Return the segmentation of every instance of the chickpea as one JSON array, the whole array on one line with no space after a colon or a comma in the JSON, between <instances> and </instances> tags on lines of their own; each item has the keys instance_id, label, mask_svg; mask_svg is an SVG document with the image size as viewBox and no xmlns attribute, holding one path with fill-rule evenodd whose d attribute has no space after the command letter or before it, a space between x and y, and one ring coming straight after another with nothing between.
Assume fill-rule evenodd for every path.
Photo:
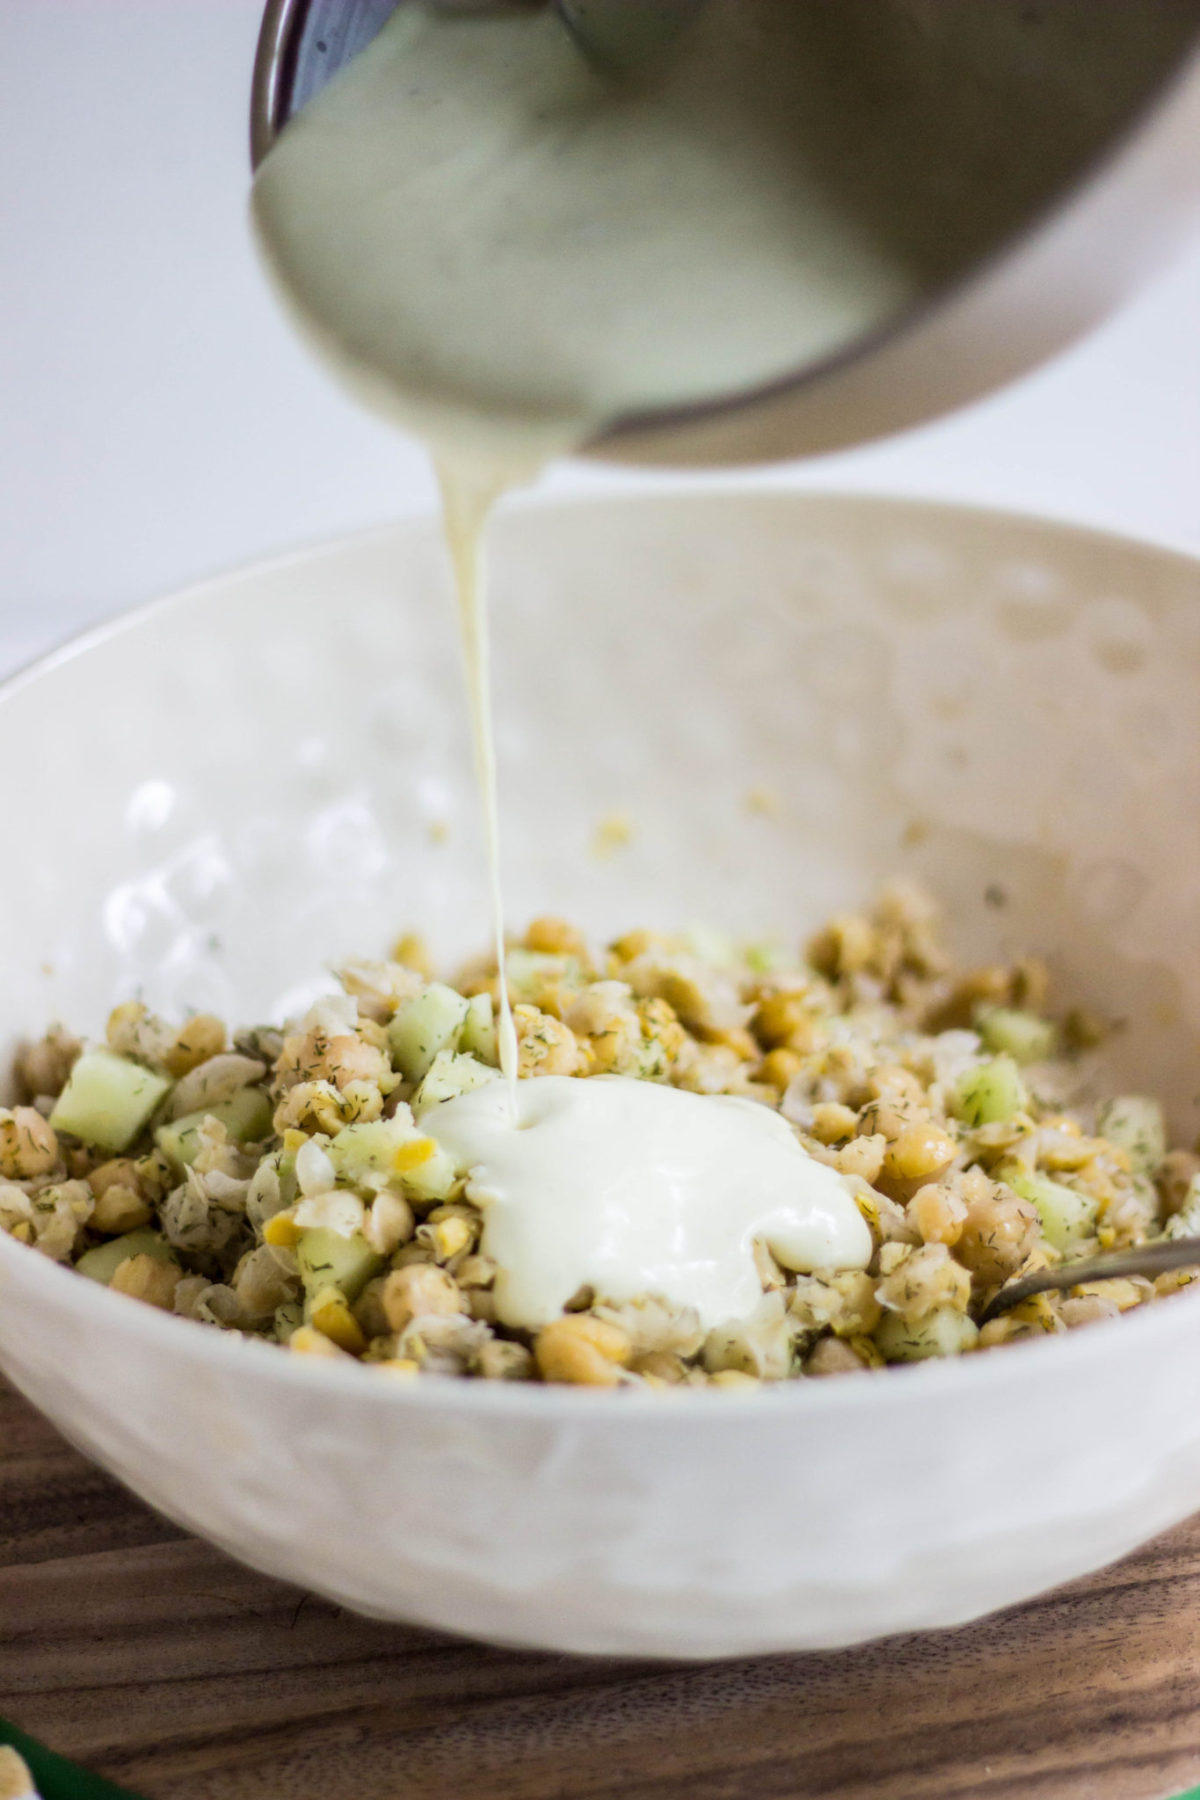
<instances>
[{"instance_id":1,"label":"chickpea","mask_svg":"<svg viewBox=\"0 0 1200 1800\"><path fill-rule=\"evenodd\" d=\"M1003 1184L993 1182L976 1170L962 1178L960 1192L966 1206L966 1215L957 1246L958 1259L985 1286L995 1285L1007 1279L1019 1269L1037 1242L1040 1227L1036 1207Z\"/></svg>"},{"instance_id":2,"label":"chickpea","mask_svg":"<svg viewBox=\"0 0 1200 1800\"><path fill-rule=\"evenodd\" d=\"M587 1385L615 1386L620 1378L620 1370L630 1362L632 1347L629 1335L619 1327L589 1314L569 1314L553 1321L539 1332L535 1342L534 1353L539 1371L545 1381Z\"/></svg>"},{"instance_id":3,"label":"chickpea","mask_svg":"<svg viewBox=\"0 0 1200 1800\"><path fill-rule=\"evenodd\" d=\"M942 1243L951 1247L959 1241L967 1215L966 1203L948 1187L934 1184L920 1188L906 1209L909 1222L914 1225L924 1243Z\"/></svg>"},{"instance_id":4,"label":"chickpea","mask_svg":"<svg viewBox=\"0 0 1200 1800\"><path fill-rule=\"evenodd\" d=\"M957 1145L950 1135L931 1121L908 1124L891 1143L884 1158L884 1173L893 1183L926 1182L933 1180L945 1170L957 1154Z\"/></svg>"},{"instance_id":5,"label":"chickpea","mask_svg":"<svg viewBox=\"0 0 1200 1800\"><path fill-rule=\"evenodd\" d=\"M17 1065L19 1078L29 1098L46 1095L58 1097L81 1050L80 1043L56 1025L40 1041L24 1046L19 1055Z\"/></svg>"},{"instance_id":6,"label":"chickpea","mask_svg":"<svg viewBox=\"0 0 1200 1800\"><path fill-rule=\"evenodd\" d=\"M631 962L653 949L661 943L659 935L647 930L642 929L629 932L614 941L610 946L611 954L621 962Z\"/></svg>"},{"instance_id":7,"label":"chickpea","mask_svg":"<svg viewBox=\"0 0 1200 1800\"><path fill-rule=\"evenodd\" d=\"M882 1134L869 1134L852 1139L835 1153L834 1165L842 1174L858 1176L872 1186L878 1179L883 1168L887 1143Z\"/></svg>"},{"instance_id":8,"label":"chickpea","mask_svg":"<svg viewBox=\"0 0 1200 1800\"><path fill-rule=\"evenodd\" d=\"M781 1047L769 1051L763 1059L759 1072L760 1079L784 1092L803 1067L803 1059L793 1049Z\"/></svg>"},{"instance_id":9,"label":"chickpea","mask_svg":"<svg viewBox=\"0 0 1200 1800\"><path fill-rule=\"evenodd\" d=\"M227 1038L224 1022L213 1015L198 1014L179 1027L164 1057L164 1063L168 1072L178 1080L206 1061L225 1050Z\"/></svg>"},{"instance_id":10,"label":"chickpea","mask_svg":"<svg viewBox=\"0 0 1200 1800\"><path fill-rule=\"evenodd\" d=\"M789 1049L796 1053L814 1049L816 1038L815 1024L808 1006L807 989L793 989L770 995L761 1001L752 1021L752 1028L759 1041L768 1050Z\"/></svg>"},{"instance_id":11,"label":"chickpea","mask_svg":"<svg viewBox=\"0 0 1200 1800\"><path fill-rule=\"evenodd\" d=\"M392 948L390 961L415 971L426 981L432 981L434 974L433 960L423 937L419 933L408 932L401 935Z\"/></svg>"},{"instance_id":12,"label":"chickpea","mask_svg":"<svg viewBox=\"0 0 1200 1800\"><path fill-rule=\"evenodd\" d=\"M124 1260L115 1271L109 1285L113 1291L120 1292L166 1311L173 1311L176 1289L183 1274L177 1265L148 1254L140 1254Z\"/></svg>"},{"instance_id":13,"label":"chickpea","mask_svg":"<svg viewBox=\"0 0 1200 1800\"><path fill-rule=\"evenodd\" d=\"M98 1196L89 1222L93 1229L105 1235L117 1236L149 1223L153 1216L152 1210L135 1187L114 1181Z\"/></svg>"},{"instance_id":14,"label":"chickpea","mask_svg":"<svg viewBox=\"0 0 1200 1800\"><path fill-rule=\"evenodd\" d=\"M347 1034L329 1039L317 1064L318 1075L330 1081L343 1092L353 1083L360 1082L376 1085L385 1085L391 1075L390 1063L382 1051L356 1036Z\"/></svg>"},{"instance_id":15,"label":"chickpea","mask_svg":"<svg viewBox=\"0 0 1200 1800\"><path fill-rule=\"evenodd\" d=\"M853 1135L857 1126L857 1116L854 1110L841 1103L819 1103L813 1107L811 1133L821 1144L832 1145Z\"/></svg>"},{"instance_id":16,"label":"chickpea","mask_svg":"<svg viewBox=\"0 0 1200 1800\"><path fill-rule=\"evenodd\" d=\"M952 1259L946 1246L940 1243L923 1246L906 1257L882 1280L877 1291L878 1300L887 1310L895 1312L909 1325L915 1324L941 1308L949 1306L965 1312L971 1293L970 1277L966 1270Z\"/></svg>"},{"instance_id":17,"label":"chickpea","mask_svg":"<svg viewBox=\"0 0 1200 1800\"><path fill-rule=\"evenodd\" d=\"M867 1078L866 1087L871 1099L888 1099L901 1104L906 1103L919 1106L924 1100L924 1094L919 1080L912 1072L899 1065L885 1064L876 1067Z\"/></svg>"},{"instance_id":18,"label":"chickpea","mask_svg":"<svg viewBox=\"0 0 1200 1800\"><path fill-rule=\"evenodd\" d=\"M518 1073L521 1077L577 1074L584 1059L578 1041L570 1027L533 1006L522 1003L514 1008L514 1022L519 1045Z\"/></svg>"},{"instance_id":19,"label":"chickpea","mask_svg":"<svg viewBox=\"0 0 1200 1800\"><path fill-rule=\"evenodd\" d=\"M868 920L858 915L839 915L831 920L827 928L809 943L807 954L813 966L832 979L861 972L868 967L875 947L875 932Z\"/></svg>"},{"instance_id":20,"label":"chickpea","mask_svg":"<svg viewBox=\"0 0 1200 1800\"><path fill-rule=\"evenodd\" d=\"M572 956L585 965L589 962L588 947L582 934L567 922L555 916L542 916L531 922L525 935L525 947L532 952Z\"/></svg>"},{"instance_id":21,"label":"chickpea","mask_svg":"<svg viewBox=\"0 0 1200 1800\"><path fill-rule=\"evenodd\" d=\"M432 1315L450 1315L465 1311L465 1299L456 1282L447 1272L431 1263L414 1263L391 1272L386 1278L382 1293L382 1306L391 1330L401 1332L414 1318Z\"/></svg>"},{"instance_id":22,"label":"chickpea","mask_svg":"<svg viewBox=\"0 0 1200 1800\"><path fill-rule=\"evenodd\" d=\"M379 1276L368 1281L352 1308L353 1313L366 1338L372 1342L378 1339L389 1339L389 1322L383 1306L383 1292L387 1277Z\"/></svg>"},{"instance_id":23,"label":"chickpea","mask_svg":"<svg viewBox=\"0 0 1200 1800\"><path fill-rule=\"evenodd\" d=\"M0 1110L0 1176L10 1180L30 1179L50 1172L59 1161L59 1146L56 1134L49 1124L34 1107L19 1106L12 1110Z\"/></svg>"},{"instance_id":24,"label":"chickpea","mask_svg":"<svg viewBox=\"0 0 1200 1800\"><path fill-rule=\"evenodd\" d=\"M130 1001L117 1006L109 1016L106 1027L107 1046L117 1054L132 1058L157 1068L165 1068L167 1058L177 1038L178 1029L164 1021L140 1002Z\"/></svg>"},{"instance_id":25,"label":"chickpea","mask_svg":"<svg viewBox=\"0 0 1200 1800\"><path fill-rule=\"evenodd\" d=\"M867 1366L864 1360L850 1344L837 1337L824 1337L818 1341L804 1363L802 1372L807 1376L822 1377L858 1371Z\"/></svg>"}]
</instances>

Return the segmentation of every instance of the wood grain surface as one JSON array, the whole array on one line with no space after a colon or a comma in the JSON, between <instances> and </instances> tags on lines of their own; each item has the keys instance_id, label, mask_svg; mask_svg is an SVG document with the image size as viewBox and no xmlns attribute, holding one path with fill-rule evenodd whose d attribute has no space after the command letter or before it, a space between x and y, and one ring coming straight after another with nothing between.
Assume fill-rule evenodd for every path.
<instances>
[{"instance_id":1,"label":"wood grain surface","mask_svg":"<svg viewBox=\"0 0 1200 1800\"><path fill-rule=\"evenodd\" d=\"M827 1654L681 1668L506 1652L361 1620L327 1603L247 1571L167 1524L86 1463L0 1383L0 1712L56 1749L155 1800L666 1800L1164 1800L1200 1781L1200 1517L1112 1570L974 1627Z\"/></svg>"}]
</instances>

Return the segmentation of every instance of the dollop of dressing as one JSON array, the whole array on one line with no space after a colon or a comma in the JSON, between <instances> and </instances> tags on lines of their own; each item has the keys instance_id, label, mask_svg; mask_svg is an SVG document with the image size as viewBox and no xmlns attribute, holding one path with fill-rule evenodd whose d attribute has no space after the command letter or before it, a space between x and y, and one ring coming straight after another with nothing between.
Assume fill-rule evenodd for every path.
<instances>
[{"instance_id":1,"label":"dollop of dressing","mask_svg":"<svg viewBox=\"0 0 1200 1800\"><path fill-rule=\"evenodd\" d=\"M583 1285L602 1299L619 1302L649 1293L695 1310L706 1328L750 1314L763 1295L753 1247L760 1240L787 1269L863 1268L872 1254L871 1234L841 1176L806 1152L785 1120L765 1106L736 1097L701 1095L619 1075L587 1078L545 1077L519 1083L515 1121L503 1082L490 1083L439 1106L422 1124L470 1173L468 1196L485 1215L481 1250L497 1263L496 1310L502 1324L535 1329L556 1317Z\"/></svg>"}]
</instances>

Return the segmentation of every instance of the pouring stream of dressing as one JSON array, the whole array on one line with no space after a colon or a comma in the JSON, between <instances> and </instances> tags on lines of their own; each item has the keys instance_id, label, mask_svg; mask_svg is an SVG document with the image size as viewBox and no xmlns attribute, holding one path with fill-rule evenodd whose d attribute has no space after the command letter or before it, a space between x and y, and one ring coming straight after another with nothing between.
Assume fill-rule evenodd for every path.
<instances>
[{"instance_id":1,"label":"pouring stream of dressing","mask_svg":"<svg viewBox=\"0 0 1200 1800\"><path fill-rule=\"evenodd\" d=\"M498 1046L500 1066L506 1085L511 1120L516 1121L518 1047L505 974L506 955L497 780L491 692L489 623L484 556L486 526L493 506L510 482L499 467L475 465L461 458L437 461L445 531L454 578L478 786L482 808L492 927L499 980Z\"/></svg>"}]
</instances>

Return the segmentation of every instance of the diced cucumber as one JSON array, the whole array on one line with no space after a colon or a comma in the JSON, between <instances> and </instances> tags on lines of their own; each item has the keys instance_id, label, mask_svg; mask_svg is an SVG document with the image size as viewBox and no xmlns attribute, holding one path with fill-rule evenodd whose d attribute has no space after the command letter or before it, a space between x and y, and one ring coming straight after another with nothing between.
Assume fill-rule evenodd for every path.
<instances>
[{"instance_id":1,"label":"diced cucumber","mask_svg":"<svg viewBox=\"0 0 1200 1800\"><path fill-rule=\"evenodd\" d=\"M417 1200L429 1202L449 1199L458 1184L458 1169L453 1157L442 1145L436 1144L432 1154L418 1165L404 1172L402 1182L405 1193Z\"/></svg>"},{"instance_id":2,"label":"diced cucumber","mask_svg":"<svg viewBox=\"0 0 1200 1800\"><path fill-rule=\"evenodd\" d=\"M326 1151L339 1180L351 1185L361 1184L380 1185L369 1181L371 1176L379 1176L390 1182L398 1181L403 1171L406 1149L422 1136L414 1127L409 1109L404 1107L400 1116L391 1119L353 1124L343 1127L327 1144Z\"/></svg>"},{"instance_id":3,"label":"diced cucumber","mask_svg":"<svg viewBox=\"0 0 1200 1800\"><path fill-rule=\"evenodd\" d=\"M75 1265L77 1272L105 1285L109 1284L118 1267L129 1258L144 1254L165 1262L175 1262L176 1258L170 1246L159 1232L149 1227L140 1227L86 1252Z\"/></svg>"},{"instance_id":4,"label":"diced cucumber","mask_svg":"<svg viewBox=\"0 0 1200 1800\"><path fill-rule=\"evenodd\" d=\"M472 1055L443 1051L438 1054L413 1098L412 1107L415 1116L419 1117L432 1107L501 1078L497 1070L486 1066Z\"/></svg>"},{"instance_id":5,"label":"diced cucumber","mask_svg":"<svg viewBox=\"0 0 1200 1800\"><path fill-rule=\"evenodd\" d=\"M160 1126L155 1133L156 1146L178 1170L192 1164L200 1148L200 1133L206 1119L213 1118L225 1126L230 1138L238 1143L257 1142L269 1137L272 1131L272 1108L269 1096L260 1088L246 1088L210 1108Z\"/></svg>"},{"instance_id":6,"label":"diced cucumber","mask_svg":"<svg viewBox=\"0 0 1200 1800\"><path fill-rule=\"evenodd\" d=\"M887 1313L874 1333L874 1342L888 1361L916 1361L934 1357L956 1355L972 1349L978 1340L978 1328L966 1314L950 1306L941 1306L916 1323L906 1323L899 1313Z\"/></svg>"},{"instance_id":7,"label":"diced cucumber","mask_svg":"<svg viewBox=\"0 0 1200 1800\"><path fill-rule=\"evenodd\" d=\"M452 1045L464 1023L468 1010L468 1001L445 984L435 982L401 1005L388 1027L388 1040L393 1062L408 1081L418 1081L425 1075L439 1051Z\"/></svg>"},{"instance_id":8,"label":"diced cucumber","mask_svg":"<svg viewBox=\"0 0 1200 1800\"><path fill-rule=\"evenodd\" d=\"M383 1268L383 1260L370 1246L360 1232L347 1237L326 1228L312 1228L302 1233L296 1249L299 1272L307 1294L312 1295L324 1288L337 1287L351 1303L358 1297L366 1283Z\"/></svg>"},{"instance_id":9,"label":"diced cucumber","mask_svg":"<svg viewBox=\"0 0 1200 1800\"><path fill-rule=\"evenodd\" d=\"M350 1185L403 1187L404 1192L419 1200L448 1199L456 1184L458 1171L453 1159L443 1147L414 1128L407 1107L402 1118L346 1126L331 1140L327 1151L340 1180Z\"/></svg>"},{"instance_id":10,"label":"diced cucumber","mask_svg":"<svg viewBox=\"0 0 1200 1800\"><path fill-rule=\"evenodd\" d=\"M463 1052L474 1056L491 1067L497 1067L499 1059L498 1044L493 1005L490 994L482 993L474 996L468 1001L468 1010L457 1038L457 1047Z\"/></svg>"},{"instance_id":11,"label":"diced cucumber","mask_svg":"<svg viewBox=\"0 0 1200 1800\"><path fill-rule=\"evenodd\" d=\"M954 1112L970 1128L1006 1121L1027 1107L1028 1097L1016 1064L1010 1055L1000 1055L967 1071L959 1080L954 1096Z\"/></svg>"},{"instance_id":12,"label":"diced cucumber","mask_svg":"<svg viewBox=\"0 0 1200 1800\"><path fill-rule=\"evenodd\" d=\"M1096 1234L1097 1201L1092 1197L1049 1178L1010 1166L1000 1169L999 1175L1015 1192L1034 1206L1038 1214L1043 1234L1050 1245L1065 1253Z\"/></svg>"},{"instance_id":13,"label":"diced cucumber","mask_svg":"<svg viewBox=\"0 0 1200 1800\"><path fill-rule=\"evenodd\" d=\"M50 1122L54 1129L71 1135L92 1146L117 1154L126 1151L142 1132L170 1090L171 1080L104 1048L85 1052L75 1063L67 1083L52 1112Z\"/></svg>"},{"instance_id":14,"label":"diced cucumber","mask_svg":"<svg viewBox=\"0 0 1200 1800\"><path fill-rule=\"evenodd\" d=\"M995 1054L1007 1054L1018 1064L1028 1064L1045 1060L1054 1054L1057 1041L1057 1031L1054 1023L1029 1011L1004 1007L981 1008L976 1017L976 1027L985 1048Z\"/></svg>"},{"instance_id":15,"label":"diced cucumber","mask_svg":"<svg viewBox=\"0 0 1200 1800\"><path fill-rule=\"evenodd\" d=\"M1166 1131L1162 1108L1156 1100L1145 1096L1131 1094L1116 1097L1099 1108L1097 1118L1097 1133L1126 1152L1135 1171L1154 1174L1166 1155Z\"/></svg>"}]
</instances>

